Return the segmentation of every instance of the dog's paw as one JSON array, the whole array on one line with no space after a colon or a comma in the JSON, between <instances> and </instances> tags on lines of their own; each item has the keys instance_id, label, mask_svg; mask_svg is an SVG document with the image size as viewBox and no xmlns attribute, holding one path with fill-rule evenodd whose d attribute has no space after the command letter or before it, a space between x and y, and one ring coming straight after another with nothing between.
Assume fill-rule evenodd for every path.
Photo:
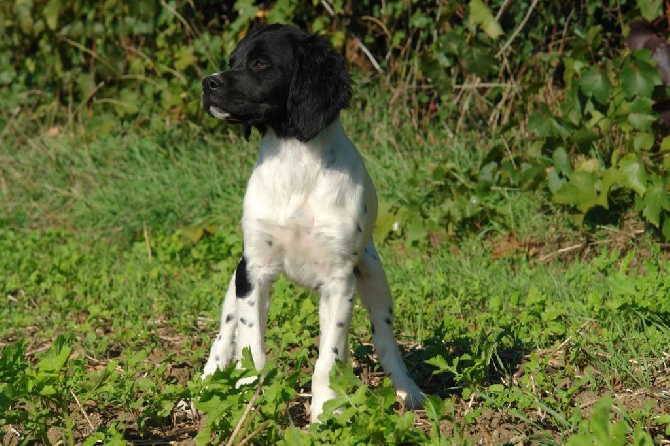
<instances>
[{"instance_id":1,"label":"dog's paw","mask_svg":"<svg viewBox=\"0 0 670 446\"><path fill-rule=\"evenodd\" d=\"M239 388L244 385L252 384L258 381L258 377L256 376L249 376L251 377L247 377L239 379L236 384L236 388Z\"/></svg>"},{"instance_id":2,"label":"dog's paw","mask_svg":"<svg viewBox=\"0 0 670 446\"><path fill-rule=\"evenodd\" d=\"M405 408L409 410L414 410L423 409L423 402L427 396L417 387L412 380L406 387L401 389L397 389L396 393L404 402Z\"/></svg>"},{"instance_id":3,"label":"dog's paw","mask_svg":"<svg viewBox=\"0 0 670 446\"><path fill-rule=\"evenodd\" d=\"M173 415L178 418L185 418L191 420L195 420L200 418L202 414L195 408L195 404L194 400L190 399L180 399L175 405L173 411Z\"/></svg>"},{"instance_id":4,"label":"dog's paw","mask_svg":"<svg viewBox=\"0 0 670 446\"><path fill-rule=\"evenodd\" d=\"M323 412L323 407L325 402L335 398L337 394L329 388L327 389L329 390L320 392L313 394L310 406L310 423L320 423L319 417Z\"/></svg>"}]
</instances>

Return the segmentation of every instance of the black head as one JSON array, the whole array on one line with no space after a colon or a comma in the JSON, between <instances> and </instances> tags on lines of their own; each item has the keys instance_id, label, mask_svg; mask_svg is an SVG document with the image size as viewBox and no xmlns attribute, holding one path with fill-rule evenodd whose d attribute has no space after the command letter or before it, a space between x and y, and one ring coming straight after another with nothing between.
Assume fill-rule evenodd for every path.
<instances>
[{"instance_id":1,"label":"black head","mask_svg":"<svg viewBox=\"0 0 670 446\"><path fill-rule=\"evenodd\" d=\"M263 133L268 126L281 138L296 138L302 141L309 141L339 116L340 110L348 106L351 95L351 82L342 59L332 46L318 36L305 33L293 27L284 25L269 25L252 29L246 37L240 41L230 57L230 69L206 77L202 82L204 109L213 116L233 122L256 127Z\"/></svg>"}]
</instances>

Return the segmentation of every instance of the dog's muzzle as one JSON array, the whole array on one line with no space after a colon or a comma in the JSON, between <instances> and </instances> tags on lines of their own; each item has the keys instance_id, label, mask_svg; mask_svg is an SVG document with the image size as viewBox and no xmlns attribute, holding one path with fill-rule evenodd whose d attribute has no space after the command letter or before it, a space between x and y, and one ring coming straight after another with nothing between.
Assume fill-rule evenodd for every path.
<instances>
[{"instance_id":1,"label":"dog's muzzle","mask_svg":"<svg viewBox=\"0 0 670 446\"><path fill-rule=\"evenodd\" d=\"M220 119L230 119L232 115L221 108L215 105L211 104L210 95L224 85L223 79L220 75L220 72L206 77L202 80L203 101L203 105L207 112L214 117Z\"/></svg>"}]
</instances>

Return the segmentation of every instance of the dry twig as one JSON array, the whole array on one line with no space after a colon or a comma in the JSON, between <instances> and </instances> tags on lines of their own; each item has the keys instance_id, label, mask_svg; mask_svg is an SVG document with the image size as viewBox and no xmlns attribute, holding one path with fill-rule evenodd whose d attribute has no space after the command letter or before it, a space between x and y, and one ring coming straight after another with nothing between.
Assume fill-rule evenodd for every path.
<instances>
[{"instance_id":1,"label":"dry twig","mask_svg":"<svg viewBox=\"0 0 670 446\"><path fill-rule=\"evenodd\" d=\"M262 387L262 380L258 385L254 394L247 405L241 417L231 435L227 444L227 446L232 446L236 437L239 433L253 407L253 406L259 397ZM258 413L254 410L254 414Z\"/></svg>"}]
</instances>

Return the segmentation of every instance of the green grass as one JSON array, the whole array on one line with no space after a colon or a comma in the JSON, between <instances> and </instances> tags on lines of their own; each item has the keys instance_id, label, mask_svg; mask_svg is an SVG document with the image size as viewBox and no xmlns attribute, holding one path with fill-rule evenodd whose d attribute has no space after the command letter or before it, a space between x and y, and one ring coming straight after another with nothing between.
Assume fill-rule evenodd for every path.
<instances>
[{"instance_id":1,"label":"green grass","mask_svg":"<svg viewBox=\"0 0 670 446\"><path fill-rule=\"evenodd\" d=\"M373 92L365 109L348 111L344 122L365 157L387 212L402 219L403 228L379 243L396 301L396 329L412 374L431 397L425 411L414 413L398 407L388 381L381 378L369 344L369 324L360 305L355 308L351 339L353 373L345 366L332 377L342 396L330 404L341 407L318 426L306 427L305 407L318 330L317 297L281 279L275 287L267 337L271 358L261 393L252 385L237 390L232 383L254 370L231 368L203 385L198 378L217 327L221 299L242 248L239 222L242 193L255 159L256 135L247 143L228 128L214 133L186 124L166 127L145 124L71 136L23 135L0 146L0 298L0 427L3 443L121 443L140 439L226 442L236 429L236 440L265 444L448 444L533 442L555 444L584 441L633 442L658 441L668 434L667 375L670 315L668 257L646 237L624 229L587 233L571 229L564 214L548 203L543 193L501 188L483 197L487 214L449 231L435 231L442 204L438 193L425 193L435 186L435 169L445 166L466 183L488 151L487 135L451 136L437 127L425 137L402 125L402 112L373 106L383 101ZM176 403L191 397L206 417L194 420ZM412 238L417 219L428 237ZM562 254L559 248L582 246Z\"/></svg>"}]
</instances>

